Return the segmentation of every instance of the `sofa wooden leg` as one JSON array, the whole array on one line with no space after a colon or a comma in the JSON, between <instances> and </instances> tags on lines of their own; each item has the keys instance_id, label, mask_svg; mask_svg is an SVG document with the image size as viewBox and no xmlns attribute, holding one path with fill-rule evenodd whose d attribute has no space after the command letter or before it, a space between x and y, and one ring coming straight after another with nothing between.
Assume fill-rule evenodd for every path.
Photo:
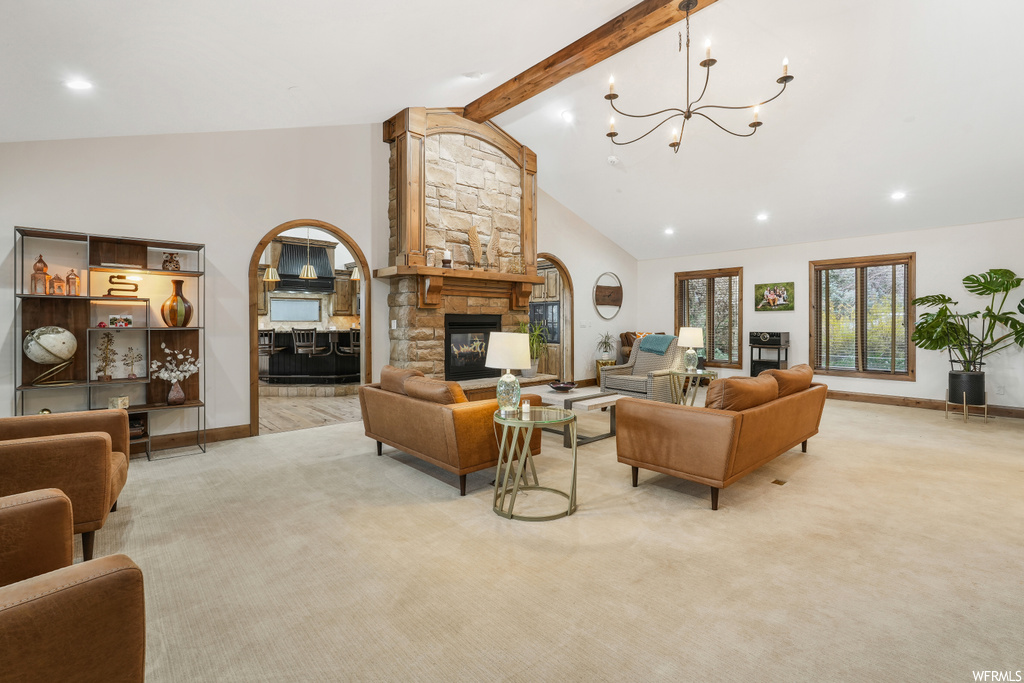
<instances>
[{"instance_id":1,"label":"sofa wooden leg","mask_svg":"<svg viewBox=\"0 0 1024 683\"><path fill-rule=\"evenodd\" d=\"M95 530L81 533L83 552L83 557L85 561L91 560L93 556L94 538Z\"/></svg>"},{"instance_id":2,"label":"sofa wooden leg","mask_svg":"<svg viewBox=\"0 0 1024 683\"><path fill-rule=\"evenodd\" d=\"M466 480L467 474L463 474L459 476L459 480L460 496L466 496Z\"/></svg>"},{"instance_id":3,"label":"sofa wooden leg","mask_svg":"<svg viewBox=\"0 0 1024 683\"><path fill-rule=\"evenodd\" d=\"M377 450L377 455L380 456L382 455L382 442L378 441L376 442Z\"/></svg>"},{"instance_id":4,"label":"sofa wooden leg","mask_svg":"<svg viewBox=\"0 0 1024 683\"><path fill-rule=\"evenodd\" d=\"M637 488L638 484L638 474L639 468L635 466L631 467L632 473L632 486Z\"/></svg>"},{"instance_id":5,"label":"sofa wooden leg","mask_svg":"<svg viewBox=\"0 0 1024 683\"><path fill-rule=\"evenodd\" d=\"M110 512L116 512L117 510L117 501L115 500L110 510Z\"/></svg>"},{"instance_id":6,"label":"sofa wooden leg","mask_svg":"<svg viewBox=\"0 0 1024 683\"><path fill-rule=\"evenodd\" d=\"M712 510L718 510L719 489L715 487L711 487Z\"/></svg>"},{"instance_id":7,"label":"sofa wooden leg","mask_svg":"<svg viewBox=\"0 0 1024 683\"><path fill-rule=\"evenodd\" d=\"M807 452L807 440L804 440L802 443L802 452L805 453Z\"/></svg>"}]
</instances>

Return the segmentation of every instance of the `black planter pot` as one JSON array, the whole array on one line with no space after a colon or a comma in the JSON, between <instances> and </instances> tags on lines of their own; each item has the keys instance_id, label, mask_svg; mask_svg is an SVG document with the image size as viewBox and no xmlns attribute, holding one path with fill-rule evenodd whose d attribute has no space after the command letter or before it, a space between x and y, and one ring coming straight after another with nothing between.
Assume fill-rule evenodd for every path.
<instances>
[{"instance_id":1,"label":"black planter pot","mask_svg":"<svg viewBox=\"0 0 1024 683\"><path fill-rule=\"evenodd\" d=\"M948 378L948 402L954 404L963 405L965 396L967 405L982 405L986 403L985 380L985 373L981 371L972 372L956 371L950 371Z\"/></svg>"}]
</instances>

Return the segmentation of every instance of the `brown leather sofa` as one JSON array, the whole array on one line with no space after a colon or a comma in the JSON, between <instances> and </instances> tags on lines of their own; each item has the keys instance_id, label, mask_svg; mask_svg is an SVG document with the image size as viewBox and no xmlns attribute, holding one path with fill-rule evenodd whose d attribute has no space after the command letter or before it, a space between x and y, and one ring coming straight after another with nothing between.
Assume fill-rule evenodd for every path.
<instances>
[{"instance_id":1,"label":"brown leather sofa","mask_svg":"<svg viewBox=\"0 0 1024 683\"><path fill-rule=\"evenodd\" d=\"M93 557L94 531L103 526L109 512L116 508L116 501L127 479L129 452L128 414L123 410L88 411L0 418L0 496L53 487L64 492L73 502L74 534L82 534L83 556L87 561Z\"/></svg>"},{"instance_id":2,"label":"brown leather sofa","mask_svg":"<svg viewBox=\"0 0 1024 683\"><path fill-rule=\"evenodd\" d=\"M628 331L620 334L620 353L623 362L627 362L630 358L633 346L637 340L637 333L632 331ZM658 332L654 334L666 334L663 332Z\"/></svg>"},{"instance_id":3,"label":"brown leather sofa","mask_svg":"<svg viewBox=\"0 0 1024 683\"><path fill-rule=\"evenodd\" d=\"M498 465L498 448L492 416L497 409L497 400L468 401L458 383L426 378L418 371L386 366L381 370L381 383L361 386L359 392L365 435L376 440L378 456L382 454L382 445L387 444L458 475L460 495L466 495L466 474ZM540 452L540 430L535 430L530 444L535 455ZM520 400L529 400L533 406L542 402L538 395L523 395Z\"/></svg>"},{"instance_id":4,"label":"brown leather sofa","mask_svg":"<svg viewBox=\"0 0 1024 683\"><path fill-rule=\"evenodd\" d=\"M0 498L0 681L20 681L143 682L145 670L145 616L142 571L125 555L112 555L72 566L72 508L70 500L60 490L49 489Z\"/></svg>"},{"instance_id":5,"label":"brown leather sofa","mask_svg":"<svg viewBox=\"0 0 1024 683\"><path fill-rule=\"evenodd\" d=\"M709 385L705 409L632 398L620 399L617 405L617 454L619 462L631 465L633 486L638 486L638 469L642 468L709 485L711 489L712 509L718 510L718 492L798 444L806 453L807 440L817 433L828 386L812 383L813 371L808 365L803 365L787 370L765 370L757 378L733 377L715 380Z\"/></svg>"}]
</instances>

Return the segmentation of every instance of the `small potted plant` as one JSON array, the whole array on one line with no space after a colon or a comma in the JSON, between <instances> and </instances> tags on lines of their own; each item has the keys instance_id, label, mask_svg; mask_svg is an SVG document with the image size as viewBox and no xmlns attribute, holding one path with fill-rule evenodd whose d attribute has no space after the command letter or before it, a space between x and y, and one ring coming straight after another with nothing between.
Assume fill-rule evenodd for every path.
<instances>
[{"instance_id":1,"label":"small potted plant","mask_svg":"<svg viewBox=\"0 0 1024 683\"><path fill-rule=\"evenodd\" d=\"M548 340L548 331L546 325L538 323L528 323L524 322L520 324L520 332L528 335L531 361L531 368L522 370L522 376L528 378L536 376L538 370L540 357L546 351Z\"/></svg>"},{"instance_id":2,"label":"small potted plant","mask_svg":"<svg viewBox=\"0 0 1024 683\"><path fill-rule=\"evenodd\" d=\"M923 349L947 351L951 365L948 381L948 401L962 405L966 399L967 405L981 405L986 403L985 390L984 357L1013 345L1024 347L1024 322L1016 317L1018 312L1024 316L1024 298L1016 306L1017 311L1005 310L1009 293L1020 286L1024 279L1005 269L991 269L985 273L965 276L962 285L972 294L990 297L989 305L982 311L959 313L949 308L959 304L943 293L913 299L914 306L937 307L937 311L922 314L911 337L914 344Z\"/></svg>"},{"instance_id":3,"label":"small potted plant","mask_svg":"<svg viewBox=\"0 0 1024 683\"><path fill-rule=\"evenodd\" d=\"M614 348L614 343L613 338L610 333L606 332L600 336L597 343L598 350L602 352L602 359L607 360L609 357L610 352L612 352Z\"/></svg>"},{"instance_id":4,"label":"small potted plant","mask_svg":"<svg viewBox=\"0 0 1024 683\"><path fill-rule=\"evenodd\" d=\"M168 405L182 405L185 400L185 395L180 382L197 373L203 362L194 358L191 349L186 349L179 351L167 348L166 343L161 343L161 347L164 351L167 357L163 362L155 360L151 362L151 374L155 377L172 383L167 400Z\"/></svg>"},{"instance_id":5,"label":"small potted plant","mask_svg":"<svg viewBox=\"0 0 1024 683\"><path fill-rule=\"evenodd\" d=\"M119 356L114 346L114 335L110 332L104 332L101 336L94 357L97 362L96 368L97 378L101 381L110 381L112 378L110 372L111 366L115 365Z\"/></svg>"}]
</instances>

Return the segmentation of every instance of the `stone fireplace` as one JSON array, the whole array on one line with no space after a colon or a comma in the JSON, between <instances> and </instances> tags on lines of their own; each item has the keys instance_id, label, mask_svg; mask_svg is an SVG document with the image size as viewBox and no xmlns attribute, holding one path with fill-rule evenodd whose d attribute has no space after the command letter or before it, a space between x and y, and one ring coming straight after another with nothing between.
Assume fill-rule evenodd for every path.
<instances>
[{"instance_id":1,"label":"stone fireplace","mask_svg":"<svg viewBox=\"0 0 1024 683\"><path fill-rule=\"evenodd\" d=\"M384 124L384 141L390 144L389 265L374 272L374 277L390 280L389 310L394 326L390 331L390 364L417 369L434 378L460 379L462 362L451 358L451 329L446 323L450 316L487 316L492 331L517 331L520 323L528 321L528 306L532 285L544 281L536 272L536 155L491 123L479 124L462 118L460 110L412 108L402 111ZM483 254L497 252L497 259L475 258L471 244L476 239ZM444 250L452 252L452 269L440 268ZM436 264L427 265L427 249L434 249ZM479 336L460 339L470 348ZM498 377L495 370L484 376ZM517 256L522 267L514 268Z\"/></svg>"}]
</instances>

